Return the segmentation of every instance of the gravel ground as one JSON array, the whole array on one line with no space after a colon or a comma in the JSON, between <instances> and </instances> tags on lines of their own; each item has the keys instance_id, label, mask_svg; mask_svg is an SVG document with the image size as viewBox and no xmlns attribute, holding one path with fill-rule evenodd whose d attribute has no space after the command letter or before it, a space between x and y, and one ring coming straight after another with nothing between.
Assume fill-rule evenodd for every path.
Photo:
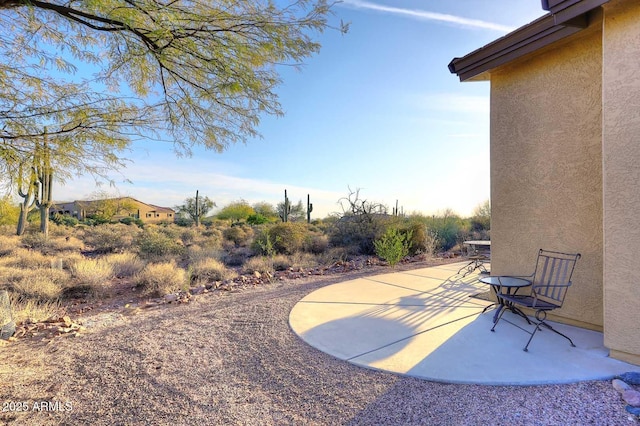
<instances>
[{"instance_id":1,"label":"gravel ground","mask_svg":"<svg viewBox=\"0 0 640 426\"><path fill-rule=\"evenodd\" d=\"M318 351L300 340L288 327L288 314L298 300L315 289L346 278L336 276L305 281L283 282L232 293L216 292L195 297L189 304L167 305L122 315L114 313L105 325L94 324L81 337L59 337L50 343L23 340L0 348L0 400L3 404L0 420L6 424L135 425L140 424L165 425L475 425L638 425L638 420L626 413L620 397L608 381L533 387L458 385L436 383L360 368Z\"/></svg>"}]
</instances>

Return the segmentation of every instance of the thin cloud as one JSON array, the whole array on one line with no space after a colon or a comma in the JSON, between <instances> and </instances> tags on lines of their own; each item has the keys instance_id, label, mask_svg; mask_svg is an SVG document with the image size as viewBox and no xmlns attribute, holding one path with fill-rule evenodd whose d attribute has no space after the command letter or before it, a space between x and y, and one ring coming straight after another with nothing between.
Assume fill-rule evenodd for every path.
<instances>
[{"instance_id":1,"label":"thin cloud","mask_svg":"<svg viewBox=\"0 0 640 426\"><path fill-rule=\"evenodd\" d=\"M500 32L510 32L515 29L512 27L480 20L466 18L453 15L445 14L414 9L406 9L382 5L366 1L356 0L344 0L343 4L349 6L360 9L364 9L397 15L408 17L413 19L442 22L458 25L463 27L472 28L488 29Z\"/></svg>"}]
</instances>

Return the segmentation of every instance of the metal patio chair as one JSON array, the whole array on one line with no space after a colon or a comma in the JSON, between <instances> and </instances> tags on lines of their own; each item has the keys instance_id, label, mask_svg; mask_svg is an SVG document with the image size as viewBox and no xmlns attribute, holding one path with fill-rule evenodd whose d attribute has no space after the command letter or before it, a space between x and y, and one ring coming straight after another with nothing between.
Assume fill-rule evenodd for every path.
<instances>
[{"instance_id":1,"label":"metal patio chair","mask_svg":"<svg viewBox=\"0 0 640 426\"><path fill-rule=\"evenodd\" d=\"M496 292L500 302L506 306L520 306L535 310L535 320L529 319L536 326L532 333L527 331L531 335L523 350L528 352L528 347L537 331L544 327L569 340L572 347L576 346L569 337L556 330L546 322L547 312L562 307L568 289L572 284L571 279L577 260L582 256L578 253L572 254L543 250L541 249L538 254L535 270L533 274L522 278L530 279L532 283L529 294L500 294L503 292ZM493 331L507 309L503 309L490 331Z\"/></svg>"}]
</instances>

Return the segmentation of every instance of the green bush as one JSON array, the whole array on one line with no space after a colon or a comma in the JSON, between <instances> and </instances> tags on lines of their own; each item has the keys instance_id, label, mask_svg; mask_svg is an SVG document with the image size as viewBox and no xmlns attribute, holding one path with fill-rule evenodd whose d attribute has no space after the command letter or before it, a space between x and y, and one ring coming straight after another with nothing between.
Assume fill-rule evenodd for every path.
<instances>
[{"instance_id":1,"label":"green bush","mask_svg":"<svg viewBox=\"0 0 640 426\"><path fill-rule=\"evenodd\" d=\"M136 244L141 255L154 256L177 255L181 255L184 251L184 246L177 239L171 238L165 233L161 232L154 228L150 228L144 230L137 239Z\"/></svg>"},{"instance_id":2,"label":"green bush","mask_svg":"<svg viewBox=\"0 0 640 426\"><path fill-rule=\"evenodd\" d=\"M60 226L63 226L74 227L80 222L76 218L68 215L54 214L50 219L52 222Z\"/></svg>"},{"instance_id":3,"label":"green bush","mask_svg":"<svg viewBox=\"0 0 640 426\"><path fill-rule=\"evenodd\" d=\"M375 254L374 241L380 237L394 217L383 214L361 214L359 215L346 215L336 220L330 230L330 239L331 245L341 247L353 247L361 254Z\"/></svg>"},{"instance_id":4,"label":"green bush","mask_svg":"<svg viewBox=\"0 0 640 426\"><path fill-rule=\"evenodd\" d=\"M400 231L405 234L411 234L409 255L413 256L419 254L433 255L436 243L433 235L428 230L425 223L411 218L399 227Z\"/></svg>"},{"instance_id":5,"label":"green bush","mask_svg":"<svg viewBox=\"0 0 640 426\"><path fill-rule=\"evenodd\" d=\"M408 255L411 246L412 230L404 233L399 230L392 227L389 227L381 237L374 241L374 245L376 254L377 255L388 262L390 266L394 267L401 260Z\"/></svg>"},{"instance_id":6,"label":"green bush","mask_svg":"<svg viewBox=\"0 0 640 426\"><path fill-rule=\"evenodd\" d=\"M287 222L274 225L268 229L269 235L273 244L273 248L277 254L291 254L303 250L307 231L305 223L291 222Z\"/></svg>"},{"instance_id":7,"label":"green bush","mask_svg":"<svg viewBox=\"0 0 640 426\"><path fill-rule=\"evenodd\" d=\"M144 227L144 223L141 219L132 217L124 217L119 220L119 222L124 224L127 225L136 225L141 228Z\"/></svg>"},{"instance_id":8,"label":"green bush","mask_svg":"<svg viewBox=\"0 0 640 426\"><path fill-rule=\"evenodd\" d=\"M442 215L422 218L430 233L436 237L436 248L441 251L445 251L449 250L464 239L464 237L468 232L469 224L463 219L447 210Z\"/></svg>"},{"instance_id":9,"label":"green bush","mask_svg":"<svg viewBox=\"0 0 640 426\"><path fill-rule=\"evenodd\" d=\"M258 213L250 215L247 218L247 223L253 225L257 225L264 224L269 222L269 219L265 216L262 215Z\"/></svg>"}]
</instances>

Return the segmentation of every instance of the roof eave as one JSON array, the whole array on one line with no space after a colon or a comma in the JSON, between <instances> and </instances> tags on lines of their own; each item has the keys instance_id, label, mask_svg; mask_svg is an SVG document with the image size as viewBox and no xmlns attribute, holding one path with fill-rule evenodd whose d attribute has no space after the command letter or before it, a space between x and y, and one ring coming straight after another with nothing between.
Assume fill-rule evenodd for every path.
<instances>
[{"instance_id":1,"label":"roof eave","mask_svg":"<svg viewBox=\"0 0 640 426\"><path fill-rule=\"evenodd\" d=\"M541 0L543 9L553 13L555 24L560 25L603 5L610 0Z\"/></svg>"},{"instance_id":2,"label":"roof eave","mask_svg":"<svg viewBox=\"0 0 640 426\"><path fill-rule=\"evenodd\" d=\"M451 73L457 74L462 82L477 78L486 72L547 46L584 29L589 25L588 13L584 13L558 25L554 15L548 14L465 56L461 58L454 58L448 66Z\"/></svg>"}]
</instances>

